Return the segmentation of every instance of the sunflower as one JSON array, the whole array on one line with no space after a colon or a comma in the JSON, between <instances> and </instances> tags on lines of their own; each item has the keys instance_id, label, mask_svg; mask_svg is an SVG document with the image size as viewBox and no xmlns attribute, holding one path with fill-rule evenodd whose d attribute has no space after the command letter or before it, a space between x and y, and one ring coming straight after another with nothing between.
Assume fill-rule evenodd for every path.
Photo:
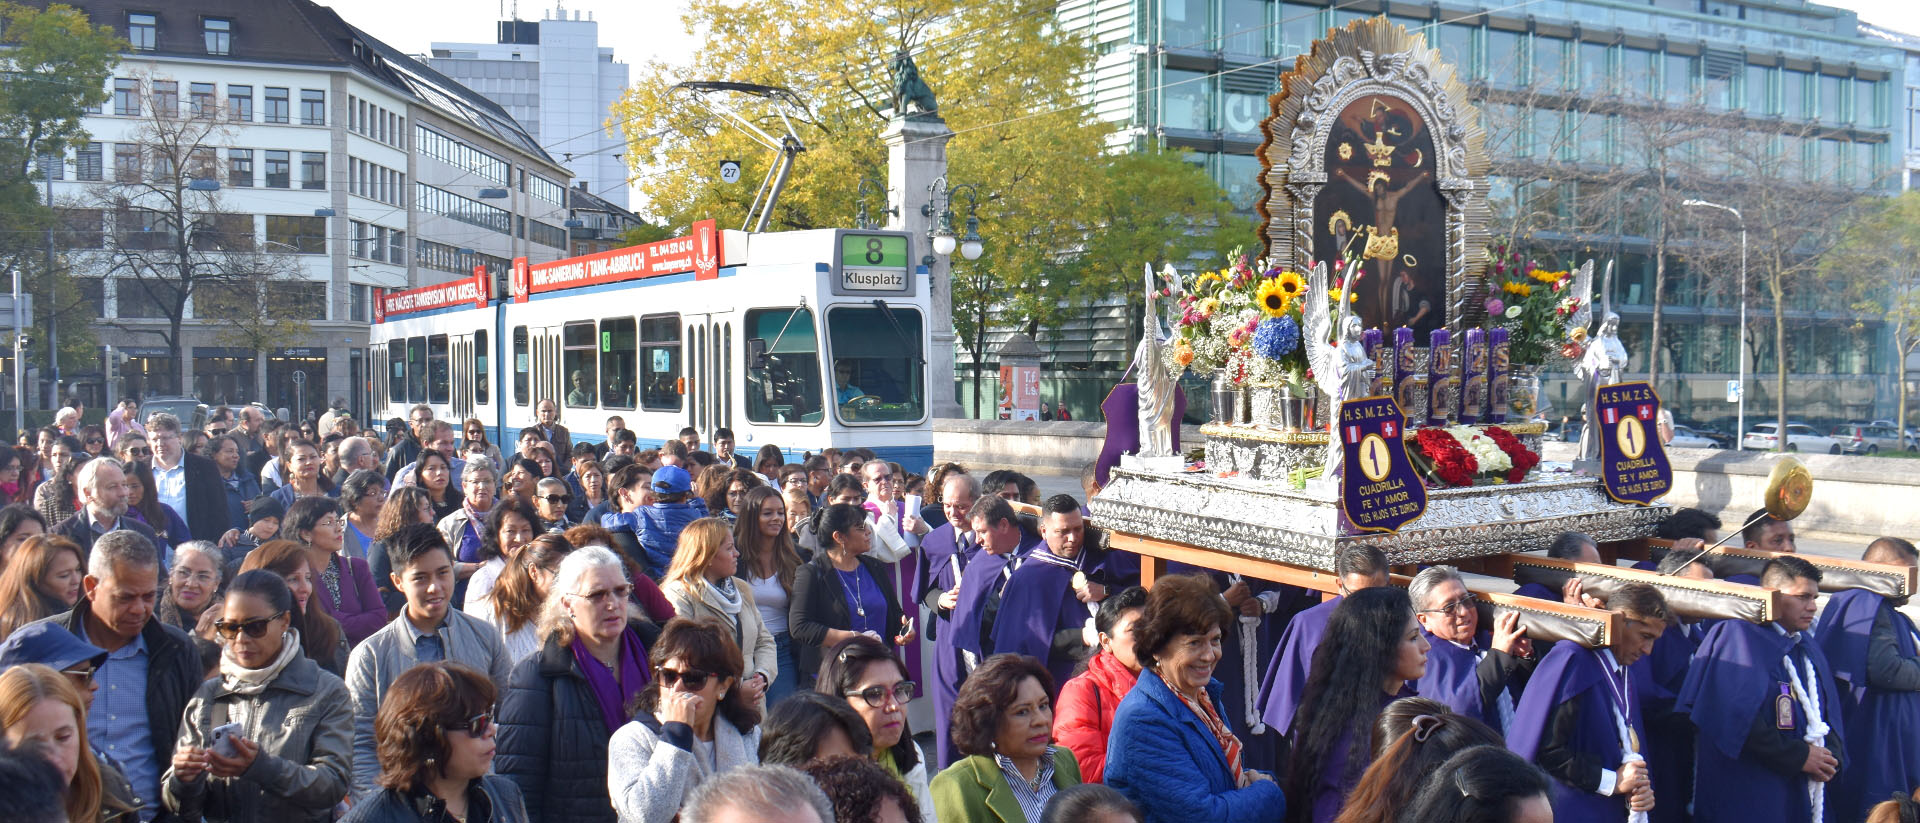
<instances>
[{"instance_id":1,"label":"sunflower","mask_svg":"<svg viewBox=\"0 0 1920 823\"><path fill-rule=\"evenodd\" d=\"M1285 316L1292 306L1293 298L1286 291L1281 281L1287 275L1283 274L1280 278L1264 279L1257 290L1256 305L1270 317L1276 318Z\"/></svg>"},{"instance_id":2,"label":"sunflower","mask_svg":"<svg viewBox=\"0 0 1920 823\"><path fill-rule=\"evenodd\" d=\"M1528 284L1510 281L1502 284L1502 288L1505 292L1519 296L1523 298L1530 296L1531 288Z\"/></svg>"},{"instance_id":3,"label":"sunflower","mask_svg":"<svg viewBox=\"0 0 1920 823\"><path fill-rule=\"evenodd\" d=\"M1304 278L1296 272L1290 271L1283 271L1273 279L1290 301L1302 298L1306 291L1306 284Z\"/></svg>"}]
</instances>

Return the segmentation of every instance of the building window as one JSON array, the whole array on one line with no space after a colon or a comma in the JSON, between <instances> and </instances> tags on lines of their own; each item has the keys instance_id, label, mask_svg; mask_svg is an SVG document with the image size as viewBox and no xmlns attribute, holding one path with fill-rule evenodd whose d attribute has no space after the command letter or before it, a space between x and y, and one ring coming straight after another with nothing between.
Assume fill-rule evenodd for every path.
<instances>
[{"instance_id":1,"label":"building window","mask_svg":"<svg viewBox=\"0 0 1920 823\"><path fill-rule=\"evenodd\" d=\"M265 110L264 122L285 124L290 122L290 102L289 89L285 88L267 87L265 91Z\"/></svg>"},{"instance_id":2,"label":"building window","mask_svg":"<svg viewBox=\"0 0 1920 823\"><path fill-rule=\"evenodd\" d=\"M64 156L57 154L40 154L35 159L31 179L39 181L56 180L64 180Z\"/></svg>"},{"instance_id":3,"label":"building window","mask_svg":"<svg viewBox=\"0 0 1920 823\"><path fill-rule=\"evenodd\" d=\"M267 241L291 247L296 254L326 254L326 237L325 226L326 218L307 216L266 215Z\"/></svg>"},{"instance_id":4,"label":"building window","mask_svg":"<svg viewBox=\"0 0 1920 823\"><path fill-rule=\"evenodd\" d=\"M450 192L423 184L416 184L416 209L504 234L512 234L511 214L505 210Z\"/></svg>"},{"instance_id":5,"label":"building window","mask_svg":"<svg viewBox=\"0 0 1920 823\"><path fill-rule=\"evenodd\" d=\"M509 168L506 162L476 149L465 143L432 130L416 126L416 142L421 152L463 171L471 172L504 186L509 180Z\"/></svg>"},{"instance_id":6,"label":"building window","mask_svg":"<svg viewBox=\"0 0 1920 823\"><path fill-rule=\"evenodd\" d=\"M190 84L189 91L189 114L194 117L209 116L215 114L215 84L195 82Z\"/></svg>"},{"instance_id":7,"label":"building window","mask_svg":"<svg viewBox=\"0 0 1920 823\"><path fill-rule=\"evenodd\" d=\"M76 150L76 179L80 181L93 182L102 180L103 144L90 142Z\"/></svg>"},{"instance_id":8,"label":"building window","mask_svg":"<svg viewBox=\"0 0 1920 823\"><path fill-rule=\"evenodd\" d=\"M325 125L326 120L325 111L325 92L321 90L303 89L301 95L301 124L306 125Z\"/></svg>"},{"instance_id":9,"label":"building window","mask_svg":"<svg viewBox=\"0 0 1920 823\"><path fill-rule=\"evenodd\" d=\"M388 238L387 261L397 265L405 265L406 232L398 229L388 231Z\"/></svg>"},{"instance_id":10,"label":"building window","mask_svg":"<svg viewBox=\"0 0 1920 823\"><path fill-rule=\"evenodd\" d=\"M104 211L97 209L56 209L59 222L59 240L61 248L78 249L97 249L103 247L104 222Z\"/></svg>"},{"instance_id":11,"label":"building window","mask_svg":"<svg viewBox=\"0 0 1920 823\"><path fill-rule=\"evenodd\" d=\"M536 220L528 221L529 241L560 249L566 248L566 232L560 228Z\"/></svg>"},{"instance_id":12,"label":"building window","mask_svg":"<svg viewBox=\"0 0 1920 823\"><path fill-rule=\"evenodd\" d=\"M136 144L122 143L114 145L115 182L123 183L136 183L140 181L141 175L140 147Z\"/></svg>"},{"instance_id":13,"label":"building window","mask_svg":"<svg viewBox=\"0 0 1920 823\"><path fill-rule=\"evenodd\" d=\"M370 286L363 284L349 284L349 317L350 321L366 323L371 321L371 303Z\"/></svg>"},{"instance_id":14,"label":"building window","mask_svg":"<svg viewBox=\"0 0 1920 823\"><path fill-rule=\"evenodd\" d=\"M139 81L134 79L122 78L116 78L114 82L114 114L120 116L139 116L141 112L141 91Z\"/></svg>"},{"instance_id":15,"label":"building window","mask_svg":"<svg viewBox=\"0 0 1920 823\"><path fill-rule=\"evenodd\" d=\"M247 149L228 149L229 163L228 185L235 187L251 187L255 186L253 150Z\"/></svg>"},{"instance_id":16,"label":"building window","mask_svg":"<svg viewBox=\"0 0 1920 823\"><path fill-rule=\"evenodd\" d=\"M128 12L127 17L128 38L134 51L151 51L156 48L157 34L157 15L150 13Z\"/></svg>"},{"instance_id":17,"label":"building window","mask_svg":"<svg viewBox=\"0 0 1920 823\"><path fill-rule=\"evenodd\" d=\"M231 50L231 32L232 24L230 20L218 18L203 18L203 30L206 52L211 55L228 55Z\"/></svg>"},{"instance_id":18,"label":"building window","mask_svg":"<svg viewBox=\"0 0 1920 823\"><path fill-rule=\"evenodd\" d=\"M301 170L302 190L324 190L326 186L325 174L326 154L322 152L301 152Z\"/></svg>"},{"instance_id":19,"label":"building window","mask_svg":"<svg viewBox=\"0 0 1920 823\"><path fill-rule=\"evenodd\" d=\"M291 163L290 152L282 150L267 150L265 154L266 187L275 188L290 188Z\"/></svg>"},{"instance_id":20,"label":"building window","mask_svg":"<svg viewBox=\"0 0 1920 823\"><path fill-rule=\"evenodd\" d=\"M157 80L152 82L152 104L155 115L170 118L177 117L179 113L178 86L177 81L161 81Z\"/></svg>"},{"instance_id":21,"label":"building window","mask_svg":"<svg viewBox=\"0 0 1920 823\"><path fill-rule=\"evenodd\" d=\"M251 122L253 118L253 89L251 85L242 85L230 84L228 88L229 92L229 115L233 120L241 122Z\"/></svg>"}]
</instances>

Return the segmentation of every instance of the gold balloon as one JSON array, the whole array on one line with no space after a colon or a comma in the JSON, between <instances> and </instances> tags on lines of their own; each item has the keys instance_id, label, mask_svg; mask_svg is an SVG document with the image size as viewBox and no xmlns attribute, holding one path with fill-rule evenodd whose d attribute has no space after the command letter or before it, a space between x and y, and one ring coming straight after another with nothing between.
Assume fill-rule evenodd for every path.
<instances>
[{"instance_id":1,"label":"gold balloon","mask_svg":"<svg viewBox=\"0 0 1920 823\"><path fill-rule=\"evenodd\" d=\"M1810 472L1802 462L1792 457L1782 457L1775 464L1769 476L1765 494L1765 508L1774 519L1784 521L1791 520L1802 514L1811 502L1813 483Z\"/></svg>"}]
</instances>

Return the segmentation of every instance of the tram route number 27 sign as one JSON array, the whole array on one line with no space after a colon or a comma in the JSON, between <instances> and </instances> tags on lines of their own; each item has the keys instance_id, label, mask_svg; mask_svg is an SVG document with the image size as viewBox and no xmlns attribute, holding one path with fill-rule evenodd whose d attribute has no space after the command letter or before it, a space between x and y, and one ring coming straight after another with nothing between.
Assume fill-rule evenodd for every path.
<instances>
[{"instance_id":1,"label":"tram route number 27 sign","mask_svg":"<svg viewBox=\"0 0 1920 823\"><path fill-rule=\"evenodd\" d=\"M1394 532L1423 515L1427 501L1426 492L1404 448L1402 410L1389 395L1342 402L1336 431L1343 448L1341 491L1341 508L1355 529L1364 532Z\"/></svg>"},{"instance_id":2,"label":"tram route number 27 sign","mask_svg":"<svg viewBox=\"0 0 1920 823\"><path fill-rule=\"evenodd\" d=\"M1672 471L1657 430L1660 401L1653 388L1643 381L1602 386L1597 391L1595 407L1599 418L1600 468L1606 493L1615 501L1647 505L1670 492L1672 485Z\"/></svg>"}]
</instances>

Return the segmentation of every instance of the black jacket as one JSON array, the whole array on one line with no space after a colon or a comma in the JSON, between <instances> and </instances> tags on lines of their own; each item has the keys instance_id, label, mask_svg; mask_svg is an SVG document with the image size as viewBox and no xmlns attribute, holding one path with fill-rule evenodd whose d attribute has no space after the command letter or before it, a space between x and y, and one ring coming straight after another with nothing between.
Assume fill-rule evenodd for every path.
<instances>
[{"instance_id":1,"label":"black jacket","mask_svg":"<svg viewBox=\"0 0 1920 823\"><path fill-rule=\"evenodd\" d=\"M157 771L163 773L169 768L187 704L205 679L200 654L188 635L179 629L151 617L142 631L148 654L148 673L145 700ZM90 598L83 596L71 611L54 615L37 622L61 626L77 636L84 637L84 617L90 608ZM166 821L171 816L163 813L157 820Z\"/></svg>"},{"instance_id":2,"label":"black jacket","mask_svg":"<svg viewBox=\"0 0 1920 823\"><path fill-rule=\"evenodd\" d=\"M444 806L429 795L383 789L354 804L341 823L454 823L454 818L444 812ZM487 775L475 781L469 791L468 823L529 823L518 790L512 782L498 775Z\"/></svg>"},{"instance_id":3,"label":"black jacket","mask_svg":"<svg viewBox=\"0 0 1920 823\"><path fill-rule=\"evenodd\" d=\"M848 630L852 627L852 614L847 603L840 577L827 553L820 552L797 570L789 607L789 633L803 688L810 688L824 653L821 645L829 629ZM874 579L887 601L886 630L878 631L888 648L894 648L894 637L899 634L904 614L893 586L889 583L893 566L866 555L860 555L857 560Z\"/></svg>"},{"instance_id":4,"label":"black jacket","mask_svg":"<svg viewBox=\"0 0 1920 823\"><path fill-rule=\"evenodd\" d=\"M193 539L217 543L226 532L235 528L244 529L247 524L235 524L231 522L225 485L217 466L210 459L189 453L184 455L187 511L179 513L187 523Z\"/></svg>"},{"instance_id":5,"label":"black jacket","mask_svg":"<svg viewBox=\"0 0 1920 823\"><path fill-rule=\"evenodd\" d=\"M609 740L616 729L608 729L590 687L569 646L560 646L549 636L539 652L517 663L499 708L496 769L519 786L529 821L563 823L578 821L617 821L609 797L607 769ZM649 622L633 621L628 624L650 650L661 630Z\"/></svg>"},{"instance_id":6,"label":"black jacket","mask_svg":"<svg viewBox=\"0 0 1920 823\"><path fill-rule=\"evenodd\" d=\"M89 557L96 536L87 520L87 514L84 508L72 516L55 525L52 529L54 533L71 539L82 548L83 554ZM122 517L119 524L119 530L128 530L143 535L154 545L157 551L164 553L166 549L152 528L128 515ZM224 511L224 500L221 509Z\"/></svg>"}]
</instances>

